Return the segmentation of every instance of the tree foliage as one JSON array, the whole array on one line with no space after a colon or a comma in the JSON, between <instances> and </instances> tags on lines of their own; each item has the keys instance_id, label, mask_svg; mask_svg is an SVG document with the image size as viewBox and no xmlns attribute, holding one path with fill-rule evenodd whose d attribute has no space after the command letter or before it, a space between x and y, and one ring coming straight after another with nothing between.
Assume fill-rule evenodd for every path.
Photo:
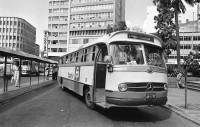
<instances>
[{"instance_id":1,"label":"tree foliage","mask_svg":"<svg viewBox=\"0 0 200 127\"><path fill-rule=\"evenodd\" d=\"M108 25L107 28L107 32L108 34L116 31L125 30L127 29L127 26L125 21L120 21L120 23L119 21L117 25L112 25L114 26Z\"/></svg>"},{"instance_id":2,"label":"tree foliage","mask_svg":"<svg viewBox=\"0 0 200 127\"><path fill-rule=\"evenodd\" d=\"M185 13L186 9L185 4L184 6L183 0L153 0L153 4L154 2L155 6L156 4L159 9L161 5L162 7L167 8L172 8L174 12L175 20L176 37L177 45L177 62L179 70L180 68L180 48L179 35L179 31L178 16L179 13ZM200 2L200 0L184 0L187 4L193 6L195 4Z\"/></svg>"},{"instance_id":3,"label":"tree foliage","mask_svg":"<svg viewBox=\"0 0 200 127\"><path fill-rule=\"evenodd\" d=\"M157 11L159 12L158 16L155 16L154 19L156 23L155 30L156 28L158 36L162 39L162 40L165 44L165 48L167 51L168 56L170 52L168 51L171 49L175 50L176 48L177 43L174 32L175 32L175 28L176 26L174 22L173 23L174 15L174 11L171 5L172 4L167 3L163 3L166 4L164 6L162 2L161 4L160 2L157 6Z\"/></svg>"}]
</instances>

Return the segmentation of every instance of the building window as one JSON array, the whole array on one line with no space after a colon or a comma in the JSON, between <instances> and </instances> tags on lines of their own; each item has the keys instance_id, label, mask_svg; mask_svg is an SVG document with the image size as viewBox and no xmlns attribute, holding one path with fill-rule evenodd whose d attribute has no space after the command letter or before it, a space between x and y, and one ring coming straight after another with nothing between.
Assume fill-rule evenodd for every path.
<instances>
[{"instance_id":1,"label":"building window","mask_svg":"<svg viewBox=\"0 0 200 127\"><path fill-rule=\"evenodd\" d=\"M52 24L52 28L58 29L56 28L58 28L58 24Z\"/></svg>"},{"instance_id":2,"label":"building window","mask_svg":"<svg viewBox=\"0 0 200 127\"><path fill-rule=\"evenodd\" d=\"M60 48L59 47L58 52L66 52L67 51L66 48Z\"/></svg>"},{"instance_id":3,"label":"building window","mask_svg":"<svg viewBox=\"0 0 200 127\"><path fill-rule=\"evenodd\" d=\"M51 48L51 52L57 52L57 48Z\"/></svg>"},{"instance_id":4,"label":"building window","mask_svg":"<svg viewBox=\"0 0 200 127\"><path fill-rule=\"evenodd\" d=\"M59 36L67 36L67 32L59 32Z\"/></svg>"},{"instance_id":5,"label":"building window","mask_svg":"<svg viewBox=\"0 0 200 127\"><path fill-rule=\"evenodd\" d=\"M83 44L85 44L89 42L89 39L83 39Z\"/></svg>"},{"instance_id":6,"label":"building window","mask_svg":"<svg viewBox=\"0 0 200 127\"><path fill-rule=\"evenodd\" d=\"M57 44L58 42L58 40L54 40L53 39L52 44Z\"/></svg>"},{"instance_id":7,"label":"building window","mask_svg":"<svg viewBox=\"0 0 200 127\"><path fill-rule=\"evenodd\" d=\"M59 40L59 44L67 44L67 40Z\"/></svg>"},{"instance_id":8,"label":"building window","mask_svg":"<svg viewBox=\"0 0 200 127\"><path fill-rule=\"evenodd\" d=\"M59 20L59 16L53 16L52 19L52 21L58 21Z\"/></svg>"}]
</instances>

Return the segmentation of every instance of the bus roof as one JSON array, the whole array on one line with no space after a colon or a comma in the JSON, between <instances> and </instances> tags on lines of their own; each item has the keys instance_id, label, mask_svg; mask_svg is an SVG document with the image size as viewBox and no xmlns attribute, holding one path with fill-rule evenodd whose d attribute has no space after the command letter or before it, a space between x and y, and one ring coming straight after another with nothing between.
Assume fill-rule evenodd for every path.
<instances>
[{"instance_id":1,"label":"bus roof","mask_svg":"<svg viewBox=\"0 0 200 127\"><path fill-rule=\"evenodd\" d=\"M119 41L128 42L137 42L149 44L154 45L159 47L163 47L164 45L164 44L159 37L156 36L151 34L141 33L132 31L124 30L122 31L113 32L109 34L108 34L98 38L99 39L95 39L95 40L85 44L79 47L80 48L75 51L70 52L66 53L69 54L75 52L80 49L84 48L100 43L104 43L108 45L109 44L113 42L121 42ZM67 54L63 55L64 56Z\"/></svg>"},{"instance_id":2,"label":"bus roof","mask_svg":"<svg viewBox=\"0 0 200 127\"><path fill-rule=\"evenodd\" d=\"M119 31L108 34L101 37L95 40L85 44L82 46L80 47L83 48L96 44L101 43L110 44L111 42L118 41L127 41L127 42L131 41L138 42L147 43L161 47L165 46L164 45L164 44L159 37L155 36L155 35L143 33L136 32L124 30L123 31Z\"/></svg>"}]
</instances>

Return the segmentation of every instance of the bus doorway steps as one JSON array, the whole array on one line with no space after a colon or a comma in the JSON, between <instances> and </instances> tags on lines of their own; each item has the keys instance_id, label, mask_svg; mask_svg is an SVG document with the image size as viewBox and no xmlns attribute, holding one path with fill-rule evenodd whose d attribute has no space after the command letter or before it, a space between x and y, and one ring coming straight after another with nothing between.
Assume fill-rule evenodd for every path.
<instances>
[{"instance_id":1,"label":"bus doorway steps","mask_svg":"<svg viewBox=\"0 0 200 127\"><path fill-rule=\"evenodd\" d=\"M103 102L107 101L105 99L105 89L103 88L97 88L96 91L96 103Z\"/></svg>"}]
</instances>

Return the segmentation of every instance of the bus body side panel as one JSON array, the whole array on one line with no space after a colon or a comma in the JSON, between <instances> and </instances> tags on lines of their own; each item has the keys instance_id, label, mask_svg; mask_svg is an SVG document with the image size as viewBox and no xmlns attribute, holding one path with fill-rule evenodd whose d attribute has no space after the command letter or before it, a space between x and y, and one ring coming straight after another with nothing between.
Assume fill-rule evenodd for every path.
<instances>
[{"instance_id":1,"label":"bus body side panel","mask_svg":"<svg viewBox=\"0 0 200 127\"><path fill-rule=\"evenodd\" d=\"M69 89L73 91L82 96L83 94L83 89L84 85L94 86L93 85L93 78L94 66L77 66L75 67L69 66L67 67L60 67L59 70L59 76L63 78L63 86L64 86Z\"/></svg>"}]
</instances>

